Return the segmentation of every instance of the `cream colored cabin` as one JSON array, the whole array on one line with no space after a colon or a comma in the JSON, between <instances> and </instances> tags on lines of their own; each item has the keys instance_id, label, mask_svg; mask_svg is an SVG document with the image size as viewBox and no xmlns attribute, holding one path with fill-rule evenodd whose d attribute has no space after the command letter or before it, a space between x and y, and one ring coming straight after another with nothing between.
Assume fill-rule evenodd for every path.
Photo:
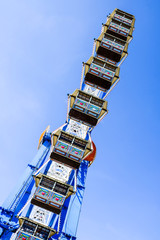
<instances>
[{"instance_id":1,"label":"cream colored cabin","mask_svg":"<svg viewBox=\"0 0 160 240\"><path fill-rule=\"evenodd\" d=\"M58 132L52 134L52 145L53 149L50 156L51 160L58 161L56 162L62 163L74 169L78 169L82 160L92 151L91 146L91 142L72 135L60 130L56 131Z\"/></svg>"},{"instance_id":2,"label":"cream colored cabin","mask_svg":"<svg viewBox=\"0 0 160 240\"><path fill-rule=\"evenodd\" d=\"M102 32L98 39L96 41L96 50L97 54L116 62L117 63L121 61L128 53L127 52L128 47L128 43L125 41L110 34L109 34Z\"/></svg>"},{"instance_id":3,"label":"cream colored cabin","mask_svg":"<svg viewBox=\"0 0 160 240\"><path fill-rule=\"evenodd\" d=\"M112 61L106 61L102 60L102 57L100 60L100 56L96 57L94 57L92 56L85 64L85 81L89 82L95 85L95 87L98 86L106 90L110 89L110 88L116 81L119 77L120 68L114 64L109 63Z\"/></svg>"},{"instance_id":4,"label":"cream colored cabin","mask_svg":"<svg viewBox=\"0 0 160 240\"><path fill-rule=\"evenodd\" d=\"M50 177L41 173L36 176L34 176L35 182L37 187L35 192L32 198L31 203L35 205L43 208L50 211L55 213L58 214L61 212L65 199L69 197L70 195L74 193L73 188L73 186L67 184L52 177Z\"/></svg>"},{"instance_id":5,"label":"cream colored cabin","mask_svg":"<svg viewBox=\"0 0 160 240\"><path fill-rule=\"evenodd\" d=\"M57 232L53 229L47 226L40 223L34 221L26 217L19 217L19 222L20 226L17 232L17 234L15 240L24 239L32 239L43 240L47 240Z\"/></svg>"},{"instance_id":6,"label":"cream colored cabin","mask_svg":"<svg viewBox=\"0 0 160 240\"><path fill-rule=\"evenodd\" d=\"M71 118L77 121L77 120L92 127L93 126L95 126L100 118L104 116L107 112L107 101L104 100L87 93L83 91L76 89L73 94L70 95L70 109L69 114L70 118Z\"/></svg>"}]
</instances>

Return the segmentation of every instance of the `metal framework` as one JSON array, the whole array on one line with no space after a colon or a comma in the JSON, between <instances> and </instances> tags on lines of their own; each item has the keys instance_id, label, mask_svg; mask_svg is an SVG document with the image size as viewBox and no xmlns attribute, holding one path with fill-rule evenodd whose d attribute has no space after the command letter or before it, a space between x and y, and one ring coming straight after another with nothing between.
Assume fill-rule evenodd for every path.
<instances>
[{"instance_id":1,"label":"metal framework","mask_svg":"<svg viewBox=\"0 0 160 240\"><path fill-rule=\"evenodd\" d=\"M85 184L88 168L93 163L96 153L96 148L91 138L91 133L93 129L107 114L107 102L105 99L118 82L120 78L119 77L120 66L127 56L128 45L132 39L132 35L134 28L135 19L134 16L116 8L107 18L106 23L102 25L101 35L94 41L92 55L87 62L83 63L80 87L68 96L68 103L67 120L65 124L50 134L49 127L40 135L37 154L31 163L27 167L22 178L8 198L0 208L0 239L33 240L51 239L68 240L75 240L78 224L85 188Z\"/></svg>"}]
</instances>

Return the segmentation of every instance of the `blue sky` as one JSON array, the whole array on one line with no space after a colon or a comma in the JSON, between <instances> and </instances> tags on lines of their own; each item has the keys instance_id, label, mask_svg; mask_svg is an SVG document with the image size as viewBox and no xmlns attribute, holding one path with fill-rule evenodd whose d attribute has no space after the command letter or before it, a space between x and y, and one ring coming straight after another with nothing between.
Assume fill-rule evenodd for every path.
<instances>
[{"instance_id":1,"label":"blue sky","mask_svg":"<svg viewBox=\"0 0 160 240\"><path fill-rule=\"evenodd\" d=\"M78 1L30 0L25 1L15 0L0 1L0 87L1 91L0 100L1 107L0 130L1 135L0 142L0 164L1 168L0 181L1 192L0 201L2 203L18 180L27 165L35 156L39 137L48 124L54 130L65 122L67 107L67 93L71 93L79 87L80 81L82 62L87 60L91 55L93 43L93 39L99 36L101 29L101 24L105 22L107 14L118 8L135 15L136 21L133 41L129 45L129 56L121 66L120 75L121 80L107 98L109 113L105 118L93 131L92 137L97 146L97 156L95 162L89 169L84 199L77 236L79 240L95 240L99 239L120 240L159 240L160 232L159 224L160 218L160 195L159 191L160 179L159 175L160 169L159 157L160 153L159 141L160 131L160 100L159 91L160 87L159 76L159 56L160 52L159 41L159 2L148 0L97 1L85 0Z\"/></svg>"}]
</instances>

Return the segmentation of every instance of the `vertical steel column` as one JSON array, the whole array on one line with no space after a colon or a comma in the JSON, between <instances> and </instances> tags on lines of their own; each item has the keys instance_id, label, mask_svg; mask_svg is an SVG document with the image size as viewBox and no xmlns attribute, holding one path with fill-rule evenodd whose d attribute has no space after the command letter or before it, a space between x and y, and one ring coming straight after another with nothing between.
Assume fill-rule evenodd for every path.
<instances>
[{"instance_id":1,"label":"vertical steel column","mask_svg":"<svg viewBox=\"0 0 160 240\"><path fill-rule=\"evenodd\" d=\"M61 234L59 239L62 240L72 240L76 239L76 236L79 219L81 210L82 204L85 188L85 183L87 175L88 166L89 162L83 160L78 170L77 177L77 190L76 194L71 196L66 214L64 223L62 231L62 234Z\"/></svg>"},{"instance_id":2,"label":"vertical steel column","mask_svg":"<svg viewBox=\"0 0 160 240\"><path fill-rule=\"evenodd\" d=\"M25 204L29 198L31 191L33 187L34 183L33 175L37 170L44 162L49 152L51 144L51 141L50 134L46 134L46 135L43 140L43 143L39 149L35 157L32 161L27 167L22 177L12 192L0 208L0 239L4 239L6 240L10 239L12 233L18 224L17 225L18 220L16 217L16 215L19 211Z\"/></svg>"}]
</instances>

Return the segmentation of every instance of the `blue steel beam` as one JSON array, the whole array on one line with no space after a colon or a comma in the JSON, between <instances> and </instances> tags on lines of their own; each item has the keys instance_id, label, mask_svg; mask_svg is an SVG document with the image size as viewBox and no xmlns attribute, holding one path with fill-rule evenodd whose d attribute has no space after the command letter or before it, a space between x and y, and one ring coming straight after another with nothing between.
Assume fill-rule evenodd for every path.
<instances>
[{"instance_id":1,"label":"blue steel beam","mask_svg":"<svg viewBox=\"0 0 160 240\"><path fill-rule=\"evenodd\" d=\"M34 183L33 175L37 170L40 166L41 167L45 160L49 152L51 144L51 139L50 134L46 134L43 139L43 140L42 144L37 153L35 157L32 161L27 167L22 177L12 192L0 208L0 239L4 239L7 240L11 238L12 232L20 225L17 225L18 220L16 217L17 214L20 210L26 203L30 196Z\"/></svg>"},{"instance_id":2,"label":"blue steel beam","mask_svg":"<svg viewBox=\"0 0 160 240\"><path fill-rule=\"evenodd\" d=\"M78 170L77 175L77 189L76 194L71 196L69 200L69 203L66 199L66 203L63 208L62 213L62 217L61 223L63 227L62 231L59 237L54 239L67 240L75 240L76 238L77 229L80 215L82 204L85 189L85 185L87 174L87 173L89 162L83 160Z\"/></svg>"}]
</instances>

